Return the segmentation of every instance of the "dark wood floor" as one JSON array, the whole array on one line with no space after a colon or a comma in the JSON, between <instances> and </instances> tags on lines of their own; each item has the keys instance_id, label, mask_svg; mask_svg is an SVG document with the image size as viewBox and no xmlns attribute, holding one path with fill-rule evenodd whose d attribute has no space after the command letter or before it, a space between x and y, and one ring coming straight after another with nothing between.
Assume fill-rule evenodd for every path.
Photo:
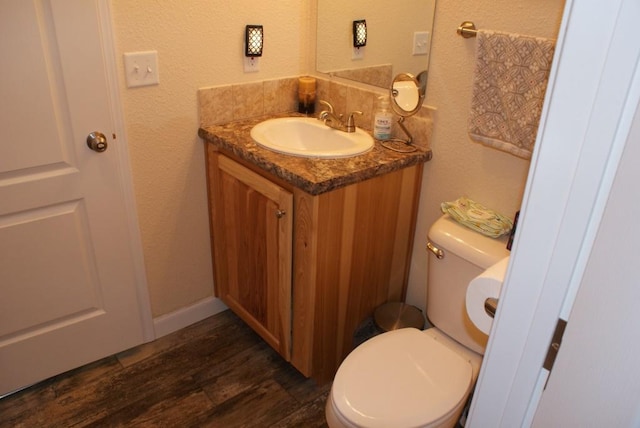
<instances>
[{"instance_id":1,"label":"dark wood floor","mask_svg":"<svg viewBox=\"0 0 640 428\"><path fill-rule=\"evenodd\" d=\"M330 385L319 387L311 380L306 379L280 357L230 311L226 311L189 327L155 341L52 378L0 400L0 427L83 427L88 426L111 427L117 426L172 427L325 427L324 408Z\"/></svg>"}]
</instances>

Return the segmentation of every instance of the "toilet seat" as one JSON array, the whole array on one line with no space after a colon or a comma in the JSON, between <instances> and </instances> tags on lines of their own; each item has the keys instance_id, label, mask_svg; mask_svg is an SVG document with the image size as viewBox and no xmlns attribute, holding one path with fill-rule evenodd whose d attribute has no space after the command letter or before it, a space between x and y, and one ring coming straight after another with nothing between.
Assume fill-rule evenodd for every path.
<instances>
[{"instance_id":1,"label":"toilet seat","mask_svg":"<svg viewBox=\"0 0 640 428\"><path fill-rule=\"evenodd\" d=\"M419 427L431 424L447 417L466 399L472 380L472 367L468 361L433 337L416 328L406 328L382 334L367 341L354 350L342 363L334 379L331 396L333 407L341 419L349 420L353 425L363 427Z\"/></svg>"}]
</instances>

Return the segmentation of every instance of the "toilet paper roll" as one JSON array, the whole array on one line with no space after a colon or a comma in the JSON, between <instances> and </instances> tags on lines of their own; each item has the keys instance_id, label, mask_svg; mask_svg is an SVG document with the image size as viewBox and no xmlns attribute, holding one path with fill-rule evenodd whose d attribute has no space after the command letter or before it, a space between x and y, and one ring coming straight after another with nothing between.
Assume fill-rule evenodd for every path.
<instances>
[{"instance_id":1,"label":"toilet paper roll","mask_svg":"<svg viewBox=\"0 0 640 428\"><path fill-rule=\"evenodd\" d=\"M470 319L477 328L486 334L489 334L494 319L488 315L483 307L486 299L490 297L498 299L510 257L506 257L490 267L478 276L471 280L467 288L466 299L466 309Z\"/></svg>"}]
</instances>

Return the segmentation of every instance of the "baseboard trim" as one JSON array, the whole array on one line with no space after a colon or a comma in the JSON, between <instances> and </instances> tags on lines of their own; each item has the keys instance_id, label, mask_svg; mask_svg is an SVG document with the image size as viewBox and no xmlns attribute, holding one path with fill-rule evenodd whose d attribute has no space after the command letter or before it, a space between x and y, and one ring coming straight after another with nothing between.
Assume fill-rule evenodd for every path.
<instances>
[{"instance_id":1,"label":"baseboard trim","mask_svg":"<svg viewBox=\"0 0 640 428\"><path fill-rule=\"evenodd\" d=\"M189 306L181 308L172 312L158 317L153 320L155 336L156 339L167 335L223 311L228 308L220 299L213 297L209 297Z\"/></svg>"}]
</instances>

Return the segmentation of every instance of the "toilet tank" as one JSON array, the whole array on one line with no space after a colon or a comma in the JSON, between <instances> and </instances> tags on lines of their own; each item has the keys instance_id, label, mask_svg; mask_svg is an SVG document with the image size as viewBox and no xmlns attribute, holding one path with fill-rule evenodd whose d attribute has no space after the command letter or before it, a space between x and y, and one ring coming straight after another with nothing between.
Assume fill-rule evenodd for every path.
<instances>
[{"instance_id":1,"label":"toilet tank","mask_svg":"<svg viewBox=\"0 0 640 428\"><path fill-rule=\"evenodd\" d=\"M488 336L476 328L468 316L465 305L466 290L470 281L492 265L510 254L506 248L507 236L496 239L485 236L466 227L451 219L447 214L437 220L431 227L428 234L430 244L443 252L444 257L439 259L433 252L429 250L428 267L427 302L427 317L430 323L464 346L480 354L484 354Z\"/></svg>"}]
</instances>

